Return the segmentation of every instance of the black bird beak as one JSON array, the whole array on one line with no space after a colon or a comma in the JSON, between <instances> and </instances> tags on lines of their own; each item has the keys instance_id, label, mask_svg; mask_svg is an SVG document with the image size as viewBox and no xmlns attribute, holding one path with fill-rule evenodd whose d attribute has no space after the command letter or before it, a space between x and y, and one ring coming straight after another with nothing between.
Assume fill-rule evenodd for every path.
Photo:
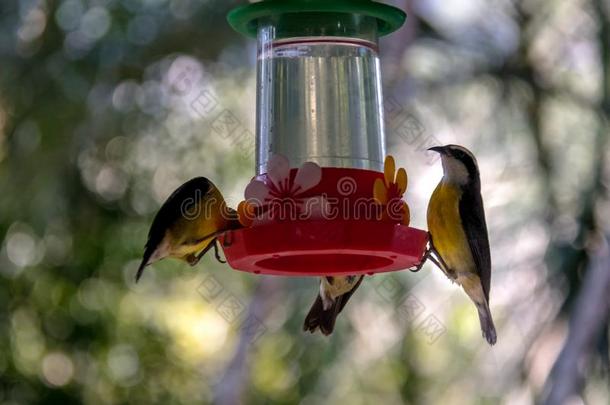
<instances>
[{"instance_id":1,"label":"black bird beak","mask_svg":"<svg viewBox=\"0 0 610 405\"><path fill-rule=\"evenodd\" d=\"M445 152L445 147L441 146L436 146L434 147L428 148L428 151L432 151L442 154L446 153Z\"/></svg>"}]
</instances>

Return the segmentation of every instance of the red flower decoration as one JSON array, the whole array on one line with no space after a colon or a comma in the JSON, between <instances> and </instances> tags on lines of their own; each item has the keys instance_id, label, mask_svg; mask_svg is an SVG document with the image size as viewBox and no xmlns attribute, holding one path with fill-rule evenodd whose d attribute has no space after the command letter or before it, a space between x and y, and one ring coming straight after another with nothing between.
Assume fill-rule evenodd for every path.
<instances>
[{"instance_id":1,"label":"red flower decoration","mask_svg":"<svg viewBox=\"0 0 610 405\"><path fill-rule=\"evenodd\" d=\"M327 202L323 196L305 197L303 195L321 182L322 170L318 165L312 162L306 162L298 170L295 176L291 179L288 159L281 155L275 154L268 160L266 177L258 177L253 179L245 189L245 200L239 204L238 211L240 222L245 226L255 226L276 221L293 220L302 220L322 217L327 210Z\"/></svg>"}]
</instances>

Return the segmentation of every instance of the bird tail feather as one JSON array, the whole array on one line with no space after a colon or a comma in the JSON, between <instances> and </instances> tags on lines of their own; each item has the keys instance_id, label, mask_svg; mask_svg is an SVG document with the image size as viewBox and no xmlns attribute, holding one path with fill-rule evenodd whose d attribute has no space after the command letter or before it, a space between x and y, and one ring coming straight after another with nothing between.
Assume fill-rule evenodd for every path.
<instances>
[{"instance_id":1,"label":"bird tail feather","mask_svg":"<svg viewBox=\"0 0 610 405\"><path fill-rule=\"evenodd\" d=\"M337 315L341 311L339 310L343 296L339 297L334 301L329 309L325 310L324 309L322 298L318 295L316 299L304 321L303 330L313 333L319 328L324 335L330 335L333 331Z\"/></svg>"},{"instance_id":2,"label":"bird tail feather","mask_svg":"<svg viewBox=\"0 0 610 405\"><path fill-rule=\"evenodd\" d=\"M135 281L137 283L141 277L143 273L145 267L148 265L152 255L153 255L155 249L147 245L145 249L145 251L143 255L143 258L139 267L136 274Z\"/></svg>"},{"instance_id":3,"label":"bird tail feather","mask_svg":"<svg viewBox=\"0 0 610 405\"><path fill-rule=\"evenodd\" d=\"M329 309L324 310L323 299L318 295L316 299L304 321L303 330L314 333L318 327L324 335L330 335L333 331L336 319L338 315L343 309L349 300L350 298L360 285L364 277L361 275L358 281L351 290L336 298Z\"/></svg>"},{"instance_id":4,"label":"bird tail feather","mask_svg":"<svg viewBox=\"0 0 610 405\"><path fill-rule=\"evenodd\" d=\"M497 337L496 331L488 304L485 302L481 303L476 303L476 305L478 312L482 334L487 341L490 345L494 345L496 343Z\"/></svg>"}]
</instances>

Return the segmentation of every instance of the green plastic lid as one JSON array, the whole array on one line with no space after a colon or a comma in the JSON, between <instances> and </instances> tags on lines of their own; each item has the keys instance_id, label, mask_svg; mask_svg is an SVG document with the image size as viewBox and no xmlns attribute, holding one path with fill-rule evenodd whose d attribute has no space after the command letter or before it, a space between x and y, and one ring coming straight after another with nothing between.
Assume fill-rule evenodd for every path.
<instances>
[{"instance_id":1,"label":"green plastic lid","mask_svg":"<svg viewBox=\"0 0 610 405\"><path fill-rule=\"evenodd\" d=\"M401 10L395 7L370 0L265 0L260 2L237 7L228 13L227 19L232 28L238 32L250 37L256 37L259 19L270 16L288 13L312 12L329 13L344 13L357 14L377 18L378 32L380 36L388 34L400 28L406 19L406 14Z\"/></svg>"}]
</instances>

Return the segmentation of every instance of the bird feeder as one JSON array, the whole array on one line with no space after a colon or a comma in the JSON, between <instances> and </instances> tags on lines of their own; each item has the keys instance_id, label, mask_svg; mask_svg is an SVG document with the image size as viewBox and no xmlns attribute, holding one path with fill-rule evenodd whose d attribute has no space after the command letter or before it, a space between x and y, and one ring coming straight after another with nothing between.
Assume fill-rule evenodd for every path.
<instances>
[{"instance_id":1,"label":"bird feeder","mask_svg":"<svg viewBox=\"0 0 610 405\"><path fill-rule=\"evenodd\" d=\"M406 269L419 263L423 258L428 233L408 226L408 207L401 198L407 184L406 171L395 171L393 158L386 158L383 103L378 50L378 37L392 32L402 25L406 16L397 8L367 0L267 0L235 8L228 14L228 21L237 32L258 39L256 147L256 175L246 189L239 213L244 228L225 234L220 238L228 262L234 269L257 273L300 276L366 274Z\"/></svg>"}]
</instances>

